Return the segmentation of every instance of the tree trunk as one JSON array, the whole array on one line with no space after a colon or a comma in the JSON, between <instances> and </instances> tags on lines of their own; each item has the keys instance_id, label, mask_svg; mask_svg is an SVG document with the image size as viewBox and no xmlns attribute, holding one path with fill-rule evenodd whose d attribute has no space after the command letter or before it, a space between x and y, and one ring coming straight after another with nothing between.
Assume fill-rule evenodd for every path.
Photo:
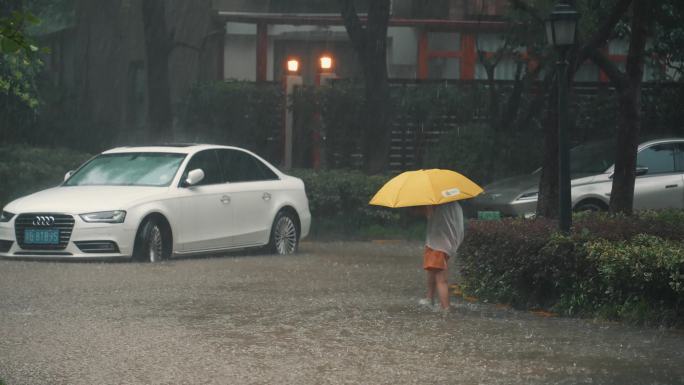
<instances>
[{"instance_id":1,"label":"tree trunk","mask_svg":"<svg viewBox=\"0 0 684 385\"><path fill-rule=\"evenodd\" d=\"M645 53L645 46L649 31L650 15L652 6L645 0L634 0L632 16L630 42L626 65L626 83L619 91L619 98L620 112L616 152L616 158L610 203L611 212L631 213L633 208L634 189L637 151L638 146L641 118L641 90Z\"/></svg>"},{"instance_id":2,"label":"tree trunk","mask_svg":"<svg viewBox=\"0 0 684 385\"><path fill-rule=\"evenodd\" d=\"M148 141L164 142L171 139L171 129L172 117L169 81L169 56L173 47L173 38L167 30L166 21L165 0L142 0L142 10L146 48L146 59L150 131L148 135Z\"/></svg>"},{"instance_id":3,"label":"tree trunk","mask_svg":"<svg viewBox=\"0 0 684 385\"><path fill-rule=\"evenodd\" d=\"M79 0L76 4L75 54L76 74L74 81L76 113L74 126L61 134L80 148L88 149L109 147L126 123L125 99L127 94L128 65L132 55L129 45L130 35L137 21L133 16L132 10L123 1L103 0Z\"/></svg>"},{"instance_id":4,"label":"tree trunk","mask_svg":"<svg viewBox=\"0 0 684 385\"><path fill-rule=\"evenodd\" d=\"M375 174L384 172L388 162L391 138L391 130L389 126L389 87L387 79L386 62L383 43L383 54L375 54L366 66L368 70L364 72L366 105L365 109L366 119L366 125L364 145L365 171L369 174Z\"/></svg>"},{"instance_id":5,"label":"tree trunk","mask_svg":"<svg viewBox=\"0 0 684 385\"><path fill-rule=\"evenodd\" d=\"M620 112L618 128L615 162L615 168L613 176L610 204L610 212L616 212L631 213L633 206L634 189L636 164L636 157L639 140L638 137L640 129L640 92L638 87L630 84L619 93L619 106Z\"/></svg>"},{"instance_id":6,"label":"tree trunk","mask_svg":"<svg viewBox=\"0 0 684 385\"><path fill-rule=\"evenodd\" d=\"M387 32L389 20L390 6L390 0L378 0L369 2L368 17L366 25L362 25L355 8L353 0L339 0L341 8L341 13L347 32L361 63L363 69L365 88L365 99L364 104L365 126L363 142L364 167L366 172L370 174L380 173L385 171L388 161L390 147L391 129L389 122L389 88L387 78L387 63L386 58Z\"/></svg>"}]
</instances>

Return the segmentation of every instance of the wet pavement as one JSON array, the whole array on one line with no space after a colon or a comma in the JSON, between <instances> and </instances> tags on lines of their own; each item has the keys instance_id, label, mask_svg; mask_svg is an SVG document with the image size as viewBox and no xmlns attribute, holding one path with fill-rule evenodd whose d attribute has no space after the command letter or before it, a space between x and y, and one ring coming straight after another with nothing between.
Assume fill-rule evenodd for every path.
<instances>
[{"instance_id":1,"label":"wet pavement","mask_svg":"<svg viewBox=\"0 0 684 385\"><path fill-rule=\"evenodd\" d=\"M155 265L128 263L65 263L0 260L0 377L7 385L24 384L624 384L684 384L684 335L683 331L637 328L614 323L540 316L490 305L457 301L447 316L416 304L423 292L424 274L420 267L420 243L303 243L299 255L283 257L250 254L176 260Z\"/></svg>"}]
</instances>

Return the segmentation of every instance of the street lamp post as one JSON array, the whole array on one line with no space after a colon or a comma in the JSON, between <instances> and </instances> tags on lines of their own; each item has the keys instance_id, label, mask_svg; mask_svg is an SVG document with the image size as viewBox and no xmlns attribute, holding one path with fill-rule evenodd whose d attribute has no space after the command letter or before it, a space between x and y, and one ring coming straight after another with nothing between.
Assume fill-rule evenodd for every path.
<instances>
[{"instance_id":1,"label":"street lamp post","mask_svg":"<svg viewBox=\"0 0 684 385\"><path fill-rule=\"evenodd\" d=\"M283 83L285 95L286 106L288 100L290 100L296 88L302 86L303 82L300 65L300 59L296 57L289 57L285 63L285 74L283 77ZM292 166L293 162L294 130L294 117L293 112L289 108L285 108L285 114L284 125L282 134L283 144L283 156L282 165L284 169L289 170Z\"/></svg>"},{"instance_id":2,"label":"street lamp post","mask_svg":"<svg viewBox=\"0 0 684 385\"><path fill-rule=\"evenodd\" d=\"M312 150L312 165L314 170L318 170L322 167L325 167L326 150L325 145L325 126L321 118L320 112L316 112L314 116L317 129L311 130ZM335 71L336 60L332 54L328 52L323 52L318 59L318 70L316 76L315 83L317 87L328 87L332 85L332 81L337 78Z\"/></svg>"},{"instance_id":3,"label":"street lamp post","mask_svg":"<svg viewBox=\"0 0 684 385\"><path fill-rule=\"evenodd\" d=\"M568 80L567 75L568 63L566 55L568 51L575 43L577 22L579 15L567 0L559 0L546 23L547 40L558 51L558 59L556 63L558 86L558 124L559 158L559 229L564 232L568 232L571 226L572 219L570 170L569 165L569 148L567 128L568 120L567 84Z\"/></svg>"}]
</instances>

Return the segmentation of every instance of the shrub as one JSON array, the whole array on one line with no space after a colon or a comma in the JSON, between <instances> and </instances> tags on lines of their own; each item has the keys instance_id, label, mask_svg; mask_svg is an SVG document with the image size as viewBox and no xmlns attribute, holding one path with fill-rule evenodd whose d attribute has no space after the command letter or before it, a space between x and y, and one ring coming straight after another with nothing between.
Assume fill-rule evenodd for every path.
<instances>
[{"instance_id":1,"label":"shrub","mask_svg":"<svg viewBox=\"0 0 684 385\"><path fill-rule=\"evenodd\" d=\"M567 256L572 249L572 244L562 237L554 235L552 221L541 219L529 221L521 219L507 219L500 221L471 221L468 226L466 240L459 254L463 260L462 271L465 280L464 284L468 291L477 296L494 301L508 303L522 307L539 305L547 302L550 296L549 290L553 289L557 278L566 270L565 265L570 262L560 256Z\"/></svg>"},{"instance_id":2,"label":"shrub","mask_svg":"<svg viewBox=\"0 0 684 385\"><path fill-rule=\"evenodd\" d=\"M572 232L567 235L557 233L555 222L543 219L528 220L516 219L489 222L481 221L470 221L465 244L460 252L465 291L488 301L508 303L520 308L546 308L568 315L595 316L644 323L682 324L684 313L684 247L681 221L684 215L684 210L642 211L632 216L600 214L584 214L577 217Z\"/></svg>"},{"instance_id":3,"label":"shrub","mask_svg":"<svg viewBox=\"0 0 684 385\"><path fill-rule=\"evenodd\" d=\"M379 238L388 237L395 238L425 236L419 225L425 221L409 217L406 211L401 209L391 209L369 205L368 203L377 190L389 179L383 176L369 176L357 171L333 170L320 171L306 170L292 170L289 174L302 178L305 184L311 212L313 218L312 235L325 238L354 237L375 237Z\"/></svg>"},{"instance_id":4,"label":"shrub","mask_svg":"<svg viewBox=\"0 0 684 385\"><path fill-rule=\"evenodd\" d=\"M651 235L640 234L629 240L615 242L600 240L589 242L585 245L589 262L596 268L595 275L590 281L593 285L589 291L590 302L585 305L590 309L598 309L605 317L618 319L628 317L643 321L648 318L646 314L649 309L676 309L684 305L684 247L681 242L664 240ZM668 311L662 317L671 317Z\"/></svg>"},{"instance_id":5,"label":"shrub","mask_svg":"<svg viewBox=\"0 0 684 385\"><path fill-rule=\"evenodd\" d=\"M650 234L664 239L675 240L680 240L684 238L684 210L669 209L665 210L656 210L640 211L633 215L629 216L621 214L599 213L586 213L576 214L574 220L574 231L577 236L589 239L625 240L630 239L639 234Z\"/></svg>"},{"instance_id":6,"label":"shrub","mask_svg":"<svg viewBox=\"0 0 684 385\"><path fill-rule=\"evenodd\" d=\"M274 83L257 83L237 81L220 81L196 84L190 91L180 106L179 124L188 140L193 141L235 145L246 148L261 154L269 160L273 160L277 155L284 105L281 85Z\"/></svg>"},{"instance_id":7,"label":"shrub","mask_svg":"<svg viewBox=\"0 0 684 385\"><path fill-rule=\"evenodd\" d=\"M4 205L16 198L39 190L57 185L62 181L64 176L69 170L73 170L79 166L91 156L90 154L66 149L40 148L18 145L0 147L0 205Z\"/></svg>"}]
</instances>

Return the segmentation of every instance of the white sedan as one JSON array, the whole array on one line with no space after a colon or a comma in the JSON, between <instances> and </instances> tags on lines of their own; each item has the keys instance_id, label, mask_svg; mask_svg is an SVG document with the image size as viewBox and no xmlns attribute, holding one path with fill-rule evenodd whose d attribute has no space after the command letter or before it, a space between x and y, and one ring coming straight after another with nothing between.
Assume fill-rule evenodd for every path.
<instances>
[{"instance_id":1,"label":"white sedan","mask_svg":"<svg viewBox=\"0 0 684 385\"><path fill-rule=\"evenodd\" d=\"M268 245L271 251L278 254L290 254L297 250L299 240L309 233L311 218L303 180L286 175L255 154L240 148L214 145L170 145L154 147L125 147L109 150L91 159L75 171L67 173L62 185L17 199L3 208L0 218L0 257L56 257L72 259L111 258L132 258L142 261L156 262L170 257Z\"/></svg>"}]
</instances>

